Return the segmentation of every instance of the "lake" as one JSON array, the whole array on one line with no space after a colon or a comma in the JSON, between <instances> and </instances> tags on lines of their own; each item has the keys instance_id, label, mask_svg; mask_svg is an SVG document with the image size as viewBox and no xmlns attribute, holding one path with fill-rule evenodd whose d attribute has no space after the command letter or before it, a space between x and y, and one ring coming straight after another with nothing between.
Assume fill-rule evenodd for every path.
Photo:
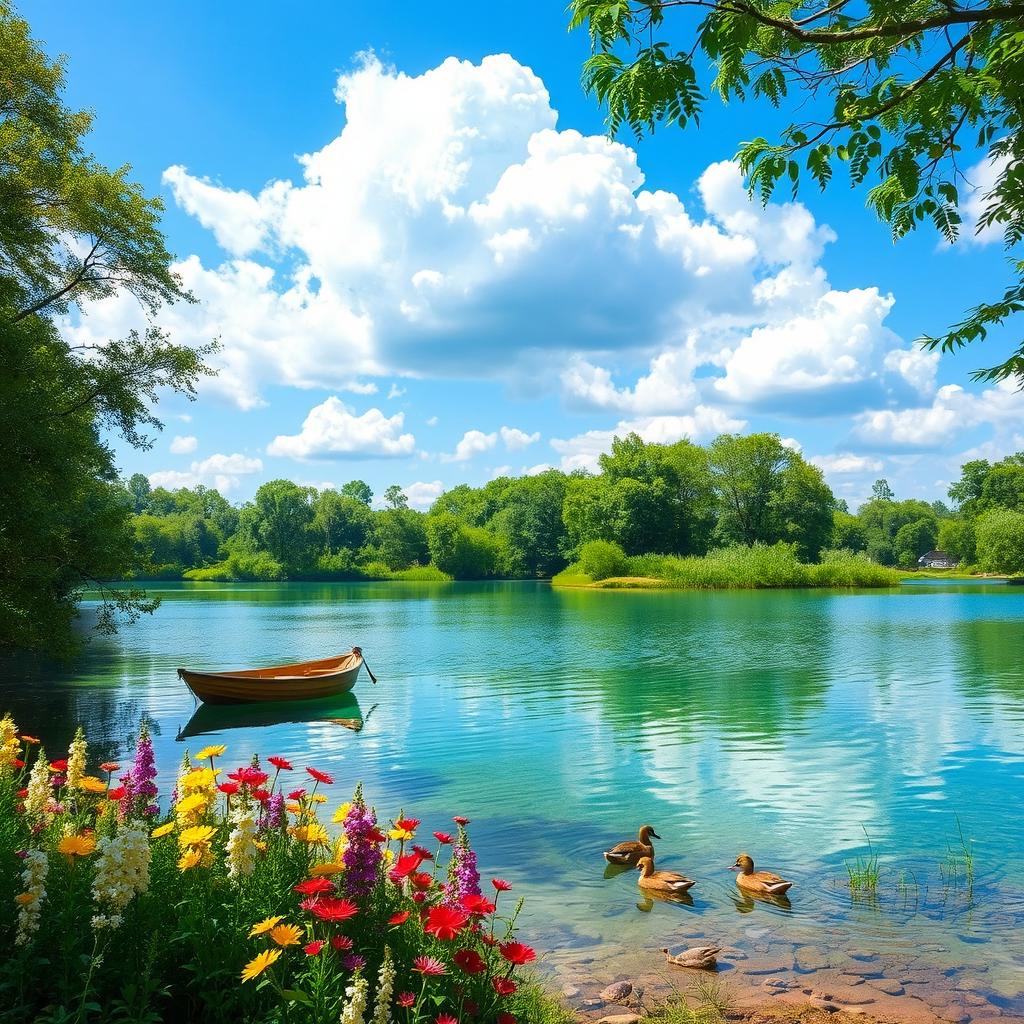
<instances>
[{"instance_id":1,"label":"lake","mask_svg":"<svg viewBox=\"0 0 1024 1024\"><path fill-rule=\"evenodd\" d=\"M124 753L142 715L152 722L165 794L184 750L215 740L229 744L229 761L275 753L334 773L339 800L360 780L382 817L411 813L432 829L449 827L451 814L466 814L485 877L505 876L527 900L523 932L548 954L546 962L570 986L641 972L664 974L661 946L706 939L730 948L723 975L749 987L770 976L844 979L895 990L951 1020L1024 1013L1024 725L1024 587L927 584L880 592L622 592L555 590L543 583L386 584L156 584L160 611L93 645L73 671L23 675L7 665L0 705L56 752L80 720L107 754ZM354 703L334 710L335 717L366 717L359 734L327 721L236 725L221 715L192 725L214 730L183 743L176 740L195 703L175 673L176 666L230 667L306 659L346 650L361 644L380 685L361 675ZM696 877L692 905L642 904L633 871L606 879L601 852L647 821L659 831L658 864ZM789 908L740 899L728 868L741 850L796 881ZM852 898L844 863L868 853L866 833L883 866L877 896ZM948 851L961 849L960 827L974 857L973 885Z\"/></svg>"}]
</instances>

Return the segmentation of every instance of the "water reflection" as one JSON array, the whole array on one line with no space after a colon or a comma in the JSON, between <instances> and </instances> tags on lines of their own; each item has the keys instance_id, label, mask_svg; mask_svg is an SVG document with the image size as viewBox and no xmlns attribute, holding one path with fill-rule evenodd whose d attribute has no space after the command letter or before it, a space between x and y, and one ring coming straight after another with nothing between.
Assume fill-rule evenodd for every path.
<instances>
[{"instance_id":1,"label":"water reflection","mask_svg":"<svg viewBox=\"0 0 1024 1024\"><path fill-rule=\"evenodd\" d=\"M180 741L202 735L225 732L236 729L251 729L282 725L315 722L328 722L356 732L361 731L366 718L377 705L374 704L364 717L355 694L349 693L320 700L232 705L213 705L200 703L186 724L178 730L176 738Z\"/></svg>"}]
</instances>

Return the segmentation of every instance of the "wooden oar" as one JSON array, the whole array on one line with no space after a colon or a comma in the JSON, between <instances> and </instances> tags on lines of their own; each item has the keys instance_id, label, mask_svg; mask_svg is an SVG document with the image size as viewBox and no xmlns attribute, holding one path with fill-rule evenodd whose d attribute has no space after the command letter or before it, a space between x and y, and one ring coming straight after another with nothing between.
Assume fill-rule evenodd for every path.
<instances>
[{"instance_id":1,"label":"wooden oar","mask_svg":"<svg viewBox=\"0 0 1024 1024\"><path fill-rule=\"evenodd\" d=\"M356 645L353 649L353 653L359 655L363 660L363 666L366 670L373 684L376 685L377 679L366 662L361 648Z\"/></svg>"}]
</instances>

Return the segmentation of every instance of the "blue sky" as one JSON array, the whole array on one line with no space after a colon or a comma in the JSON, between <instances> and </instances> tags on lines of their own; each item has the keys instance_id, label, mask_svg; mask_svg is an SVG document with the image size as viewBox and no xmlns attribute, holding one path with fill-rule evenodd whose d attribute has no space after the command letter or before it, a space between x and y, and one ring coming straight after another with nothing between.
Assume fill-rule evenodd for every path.
<instances>
[{"instance_id":1,"label":"blue sky","mask_svg":"<svg viewBox=\"0 0 1024 1024\"><path fill-rule=\"evenodd\" d=\"M283 16L275 4L106 5L102 19L84 9L36 2L20 6L49 53L68 55L68 100L96 111L93 152L107 164L132 163L134 176L167 203L165 230L199 305L165 311L161 321L183 341L221 340L220 376L203 386L198 403L162 402L166 430L149 453L118 448L121 467L169 486L206 482L243 501L264 480L282 476L323 487L362 477L378 492L397 481L422 508L444 487L542 467L591 468L614 434L633 428L650 440L707 439L724 430L777 430L822 467L835 491L855 504L882 475L904 496L941 497L963 459L1024 449L1024 399L1012 389L972 386L968 371L995 361L1007 346L997 340L955 357L927 357L912 343L1003 285L1006 270L999 244L970 242L948 249L927 230L897 245L840 178L826 195L806 189L794 205L782 194L766 210L747 202L731 158L739 140L771 132L780 115L762 107L710 108L699 129L606 143L599 112L577 83L587 39L566 33L562 0L521 7L469 5L309 3ZM139 312L127 299L101 303L64 324L67 335L100 339L139 325Z\"/></svg>"}]
</instances>

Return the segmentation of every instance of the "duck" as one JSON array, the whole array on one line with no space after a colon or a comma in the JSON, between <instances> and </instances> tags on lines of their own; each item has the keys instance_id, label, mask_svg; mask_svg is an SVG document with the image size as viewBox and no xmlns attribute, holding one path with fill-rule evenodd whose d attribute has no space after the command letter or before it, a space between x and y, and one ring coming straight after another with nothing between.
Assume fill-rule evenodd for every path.
<instances>
[{"instance_id":1,"label":"duck","mask_svg":"<svg viewBox=\"0 0 1024 1024\"><path fill-rule=\"evenodd\" d=\"M641 857L654 857L654 848L650 841L651 837L661 839L651 825L642 825L638 833L638 840L621 842L602 854L610 864L624 866L636 866Z\"/></svg>"},{"instance_id":2,"label":"duck","mask_svg":"<svg viewBox=\"0 0 1024 1024\"><path fill-rule=\"evenodd\" d=\"M738 887L751 893L772 896L782 896L795 884L769 871L755 871L753 859L747 853L741 853L730 868L739 872L736 878L736 883Z\"/></svg>"},{"instance_id":3,"label":"duck","mask_svg":"<svg viewBox=\"0 0 1024 1024\"><path fill-rule=\"evenodd\" d=\"M653 857L645 856L639 859L637 867L640 872L638 886L642 889L657 894L672 896L683 896L695 885L695 881L677 872L655 870Z\"/></svg>"},{"instance_id":4,"label":"duck","mask_svg":"<svg viewBox=\"0 0 1024 1024\"><path fill-rule=\"evenodd\" d=\"M668 948L663 947L662 951L666 956L667 961L674 965L687 968L701 970L715 970L717 966L717 956L721 951L721 947L715 946L701 946L695 947L676 946Z\"/></svg>"}]
</instances>

